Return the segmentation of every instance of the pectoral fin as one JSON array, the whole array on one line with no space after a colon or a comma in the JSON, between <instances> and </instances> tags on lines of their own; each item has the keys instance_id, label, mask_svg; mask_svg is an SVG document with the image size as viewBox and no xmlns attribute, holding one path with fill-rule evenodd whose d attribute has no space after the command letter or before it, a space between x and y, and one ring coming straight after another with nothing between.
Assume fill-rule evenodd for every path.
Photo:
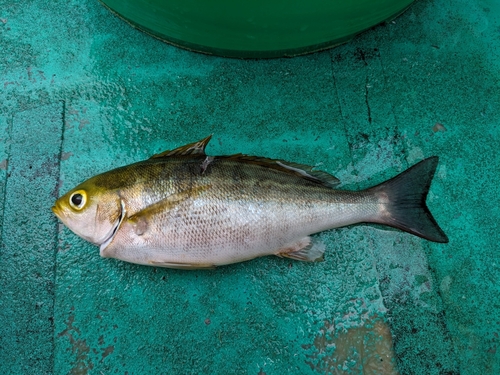
<instances>
[{"instance_id":1,"label":"pectoral fin","mask_svg":"<svg viewBox=\"0 0 500 375\"><path fill-rule=\"evenodd\" d=\"M173 194L155 203L132 215L127 220L127 222L134 227L135 233L140 236L147 232L152 218L156 215L172 209L180 203L197 196L202 192L210 187L210 185L205 185Z\"/></svg>"},{"instance_id":2,"label":"pectoral fin","mask_svg":"<svg viewBox=\"0 0 500 375\"><path fill-rule=\"evenodd\" d=\"M295 242L289 244L279 249L275 254L276 255L281 257L285 257L293 259L302 261L317 262L323 260L323 256L325 249L325 245L321 242L314 239L308 236L301 239Z\"/></svg>"}]
</instances>

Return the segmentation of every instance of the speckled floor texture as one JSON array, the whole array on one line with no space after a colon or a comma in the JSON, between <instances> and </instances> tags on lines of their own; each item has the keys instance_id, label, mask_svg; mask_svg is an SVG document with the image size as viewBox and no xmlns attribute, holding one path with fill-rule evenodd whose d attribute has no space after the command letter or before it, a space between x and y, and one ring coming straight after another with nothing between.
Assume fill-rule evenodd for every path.
<instances>
[{"instance_id":1,"label":"speckled floor texture","mask_svg":"<svg viewBox=\"0 0 500 375\"><path fill-rule=\"evenodd\" d=\"M233 60L202 55L169 46L134 29L108 12L97 0L0 1L0 374L371 374L500 374L499 206L500 78L500 3L496 0L420 0L395 21L376 27L332 50L295 58L267 60ZM427 156L438 155L441 160L427 201L432 212L451 240L448 244L435 244L395 230L366 224L319 233L327 248L324 262L309 264L271 256L210 271L186 271L140 266L100 257L97 249L57 222L50 209L56 198L78 183L98 173L149 157L153 154L203 138L209 134L215 135L206 152L213 154L245 153L311 164L340 178L344 189L359 189L379 183Z\"/></svg>"}]
</instances>

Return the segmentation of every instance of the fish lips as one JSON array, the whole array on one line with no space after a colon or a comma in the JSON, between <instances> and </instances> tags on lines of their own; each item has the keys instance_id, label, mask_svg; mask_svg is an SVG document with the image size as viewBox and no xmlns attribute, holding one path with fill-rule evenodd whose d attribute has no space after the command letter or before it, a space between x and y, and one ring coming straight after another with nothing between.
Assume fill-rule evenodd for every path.
<instances>
[{"instance_id":1,"label":"fish lips","mask_svg":"<svg viewBox=\"0 0 500 375\"><path fill-rule=\"evenodd\" d=\"M53 205L51 209L52 211L56 216L58 218L62 221L61 214L61 210L57 205Z\"/></svg>"}]
</instances>

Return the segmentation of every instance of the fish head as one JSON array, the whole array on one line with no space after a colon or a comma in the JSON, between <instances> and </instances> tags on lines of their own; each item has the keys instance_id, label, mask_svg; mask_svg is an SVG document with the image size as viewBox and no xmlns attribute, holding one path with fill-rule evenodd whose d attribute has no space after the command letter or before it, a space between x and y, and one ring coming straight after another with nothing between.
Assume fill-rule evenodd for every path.
<instances>
[{"instance_id":1,"label":"fish head","mask_svg":"<svg viewBox=\"0 0 500 375\"><path fill-rule=\"evenodd\" d=\"M110 242L116 232L124 216L124 206L118 192L100 187L93 183L93 179L90 179L71 190L56 201L52 209L55 215L71 230L77 235L90 242L97 245L101 245Z\"/></svg>"}]
</instances>

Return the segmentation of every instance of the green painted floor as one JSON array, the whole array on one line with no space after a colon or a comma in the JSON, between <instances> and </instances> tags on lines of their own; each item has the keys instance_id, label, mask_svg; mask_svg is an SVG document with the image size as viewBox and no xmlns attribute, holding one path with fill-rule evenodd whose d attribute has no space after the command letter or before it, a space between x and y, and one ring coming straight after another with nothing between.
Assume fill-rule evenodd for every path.
<instances>
[{"instance_id":1,"label":"green painted floor","mask_svg":"<svg viewBox=\"0 0 500 375\"><path fill-rule=\"evenodd\" d=\"M291 59L241 61L205 56L177 49L136 31L106 11L97 0L0 1L0 374L313 374L500 374L499 208L500 74L500 2L496 0L420 0L394 22L376 27L334 50ZM57 222L50 209L56 197L92 175L213 134L214 138L207 151L212 154L248 153L312 164L339 177L346 189L359 189L383 181L425 157L440 155L440 164L427 202L449 238L449 244L436 244L393 230L363 225L318 234L328 245L324 263L308 264L270 257L208 271L183 271L139 266L99 257L98 248L82 240Z\"/></svg>"}]
</instances>

